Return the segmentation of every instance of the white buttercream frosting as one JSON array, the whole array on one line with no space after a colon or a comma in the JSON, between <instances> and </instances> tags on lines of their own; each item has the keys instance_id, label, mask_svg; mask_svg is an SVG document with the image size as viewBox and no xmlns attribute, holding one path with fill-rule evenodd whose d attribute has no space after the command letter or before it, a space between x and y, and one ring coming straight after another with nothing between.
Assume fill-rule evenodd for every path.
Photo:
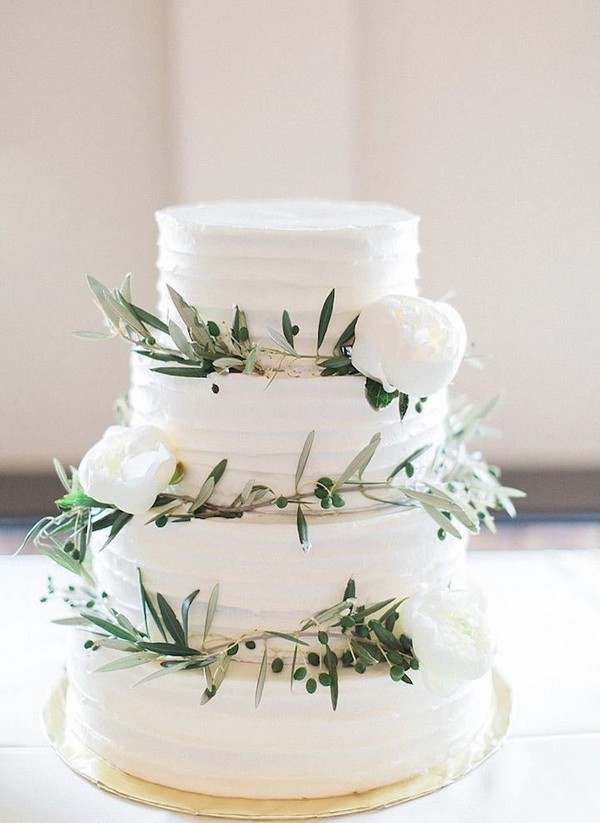
<instances>
[{"instance_id":1,"label":"white buttercream frosting","mask_svg":"<svg viewBox=\"0 0 600 823\"><path fill-rule=\"evenodd\" d=\"M438 698L422 682L418 672L414 673L414 686L392 682L386 670L373 669L360 676L343 668L340 673L340 702L334 715L327 688L309 696L300 682L291 693L287 676L268 674L262 704L255 710L253 699L258 665L233 663L217 697L202 707L199 702L201 691L197 672L178 672L132 689L139 679L155 670L148 666L116 672L96 673L95 669L115 657L112 651L86 652L78 640L70 660L67 711L74 732L94 751L126 772L154 782L196 792L237 797L279 798L331 796L361 791L436 768L467 749L488 716L492 699L491 676L463 683L450 697Z\"/></svg>"},{"instance_id":2,"label":"white buttercream frosting","mask_svg":"<svg viewBox=\"0 0 600 823\"><path fill-rule=\"evenodd\" d=\"M253 695L261 656L244 648L215 698L201 707L202 677L198 671L174 673L132 689L133 684L156 669L152 666L98 674L95 670L115 656L114 650L84 651L80 634L75 639L69 665L68 718L75 732L99 755L128 773L171 786L216 795L278 798L327 796L365 790L433 769L468 748L487 716L492 696L490 675L461 683L451 695L435 695L416 671L413 685L392 682L386 667L376 667L362 676L342 668L338 710L333 713L326 687L309 696L300 682L291 694L288 676L269 673L261 706L255 711ZM357 495L359 501L334 512L308 511L313 549L303 554L290 510L248 514L238 520L208 519L156 527L139 514L100 552L101 534L93 534L94 565L100 589L110 592L111 606L141 626L138 570L151 597L161 592L176 611L191 590L201 589L190 614L190 642L202 634L208 599L216 582L221 592L211 632L233 638L257 630L295 631L309 615L340 600L349 577L355 577L359 602L367 603L464 582L465 544L449 535L440 543L436 526L422 510L372 505ZM329 354L338 335L363 307L386 295L417 294L418 217L389 205L306 201L195 204L159 211L159 301L162 314L175 315L165 285L174 287L209 320L229 323L234 304L246 311L252 340L269 344L267 328L280 329L283 308L300 328L295 344L301 353L314 353L319 311L330 289L336 288L335 308L321 352ZM378 431L382 441L364 477L383 480L400 461L428 442L433 448L419 459L424 468L443 436L447 402L444 391L430 397L419 415L413 405L401 421L396 404L376 412L366 403L363 376L321 378L309 372L278 374L272 383L261 375L226 375L195 379L161 375L151 370L158 364L132 355L131 425L159 427L188 472L178 488L192 496L218 461L228 458L227 469L215 490L214 502L229 503L251 478L281 493L291 492L298 458L308 432L315 430L313 449L304 473L308 484L322 475L337 476ZM272 637L268 653L289 656L289 642Z\"/></svg>"},{"instance_id":3,"label":"white buttercream frosting","mask_svg":"<svg viewBox=\"0 0 600 823\"><path fill-rule=\"evenodd\" d=\"M266 376L231 374L206 378L183 378L154 372L155 362L134 354L132 358L132 384L129 396L132 425L160 427L173 445L177 457L186 467L186 475L179 489L195 496L212 468L225 457L228 461L227 469L215 490L213 501L228 504L250 479L270 486L279 494L293 493L293 478L300 453L309 431L315 429L315 440L305 472L307 487L322 475L336 477L378 431L383 438L364 477L384 480L403 459L423 445L438 446L444 435L444 423L447 406L444 391L428 399L419 415L413 407L401 421L396 402L376 413L365 399L364 378L359 375L343 377L293 377L281 372L272 382ZM348 498L348 505L364 507L372 504L359 494ZM424 466L435 451L433 447L420 461Z\"/></svg>"},{"instance_id":4,"label":"white buttercream frosting","mask_svg":"<svg viewBox=\"0 0 600 823\"><path fill-rule=\"evenodd\" d=\"M162 529L146 525L147 518L139 516L95 557L95 568L101 587L112 594L112 607L124 612L136 625L142 621L136 569L141 569L146 588L153 592L160 591L178 611L184 598L195 588L201 589L190 616L191 633L202 633L207 602L215 582L220 585L219 605L214 624L214 633L232 636L259 629L294 631L310 615L341 600L348 578L355 577L360 602L371 603L392 597L402 598L428 586L445 586L461 577L464 565L466 542L449 536L442 543L436 538L437 527L422 510L387 508L359 514L351 512L312 519L310 524L313 547L308 555L301 551L293 518L255 513L233 520L213 518L186 523L172 522ZM273 647L289 651L289 644L273 641Z\"/></svg>"},{"instance_id":5,"label":"white buttercream frosting","mask_svg":"<svg viewBox=\"0 0 600 823\"><path fill-rule=\"evenodd\" d=\"M334 317L323 350L332 345L339 334L365 305L387 294L416 294L418 242L418 217L405 210L388 205L314 200L276 201L225 202L174 207L156 213L159 232L159 307L164 314L174 313L166 291L167 283L178 291L208 319L218 322L231 322L232 306L237 305L248 314L252 339L269 344L268 327L280 329L282 311L286 309L300 329L295 343L300 351L313 351L320 308L331 288L337 289Z\"/></svg>"}]
</instances>

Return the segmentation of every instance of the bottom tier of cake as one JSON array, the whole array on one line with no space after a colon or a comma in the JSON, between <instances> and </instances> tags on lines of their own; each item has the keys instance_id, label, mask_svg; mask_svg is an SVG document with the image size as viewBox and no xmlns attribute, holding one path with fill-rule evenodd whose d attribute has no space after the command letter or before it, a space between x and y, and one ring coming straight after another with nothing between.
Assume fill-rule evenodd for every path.
<instances>
[{"instance_id":1,"label":"bottom tier of cake","mask_svg":"<svg viewBox=\"0 0 600 823\"><path fill-rule=\"evenodd\" d=\"M365 791L435 770L467 751L480 736L494 710L495 697L491 672L478 680L466 681L449 696L436 696L415 671L412 685L391 680L387 671L374 667L361 676L350 670L340 670L339 707L333 712L327 687L309 695L301 683L295 683L291 692L289 678L269 672L259 708L253 707L257 665L234 661L219 694L204 706L199 702L205 684L198 672L179 672L133 687L156 668L150 665L106 673L95 671L115 656L112 650L85 651L79 632L70 654L65 720L71 732L91 751L121 771L147 781L187 791L225 797L286 799L327 797Z\"/></svg>"}]
</instances>

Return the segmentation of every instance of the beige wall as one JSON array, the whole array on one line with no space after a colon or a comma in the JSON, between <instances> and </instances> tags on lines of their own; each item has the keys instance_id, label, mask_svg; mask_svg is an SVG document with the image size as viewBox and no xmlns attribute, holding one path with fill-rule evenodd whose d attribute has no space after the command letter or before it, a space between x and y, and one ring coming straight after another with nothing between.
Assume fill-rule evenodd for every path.
<instances>
[{"instance_id":1,"label":"beige wall","mask_svg":"<svg viewBox=\"0 0 600 823\"><path fill-rule=\"evenodd\" d=\"M82 279L86 272L114 284L130 269L141 297L152 301L155 230L151 213L168 202L217 197L311 195L392 200L422 213L422 291L437 297L452 289L481 353L490 355L483 374L469 370L460 385L481 398L503 387L506 398L495 419L505 436L487 451L503 463L591 465L600 457L598 380L592 377L592 362L600 360L598 287L600 170L598 160L600 51L595 34L600 27L600 6L592 0L507 2L367 0L70 0L5 0L0 7L0 176L1 348L4 400L0 407L0 467L44 469L53 454L74 462L111 420L111 399L127 386L126 352L118 342L90 344L71 338L69 330L99 326Z\"/></svg>"},{"instance_id":2,"label":"beige wall","mask_svg":"<svg viewBox=\"0 0 600 823\"><path fill-rule=\"evenodd\" d=\"M515 465L597 465L600 458L600 68L600 4L594 0L526 0L481 3L477 0L420 0L414 4L383 0L362 5L364 75L372 92L363 96L363 146L361 195L405 202L422 215L422 288L434 297L452 288L472 339L486 359L484 372L463 369L458 385L474 397L503 392L503 401L494 419L504 436L485 448L493 458Z\"/></svg>"},{"instance_id":3,"label":"beige wall","mask_svg":"<svg viewBox=\"0 0 600 823\"><path fill-rule=\"evenodd\" d=\"M99 328L99 315L93 307L83 275L87 273L115 284L128 269L146 276L145 298L151 299L155 236L152 215L157 204L164 202L166 179L163 115L165 95L163 35L164 5L149 0L98 2L71 0L16 0L0 6L0 75L2 84L0 124L0 262L1 344L3 400L0 406L0 449L2 468L46 468L52 455L74 461L112 420L111 400L127 386L126 350L115 341L108 344L82 342L69 335L74 329Z\"/></svg>"},{"instance_id":4,"label":"beige wall","mask_svg":"<svg viewBox=\"0 0 600 823\"><path fill-rule=\"evenodd\" d=\"M170 4L171 110L173 149L173 196L177 202L235 197L319 196L345 198L356 195L360 171L358 159L359 112L357 106L353 2L346 0L252 0L220 0L219 4L186 0Z\"/></svg>"}]
</instances>

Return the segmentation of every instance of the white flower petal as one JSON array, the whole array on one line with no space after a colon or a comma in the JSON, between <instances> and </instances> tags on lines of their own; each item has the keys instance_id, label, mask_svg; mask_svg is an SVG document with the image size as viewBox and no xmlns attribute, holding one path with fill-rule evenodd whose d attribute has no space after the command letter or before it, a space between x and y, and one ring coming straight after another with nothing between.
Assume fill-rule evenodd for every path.
<instances>
[{"instance_id":1,"label":"white flower petal","mask_svg":"<svg viewBox=\"0 0 600 823\"><path fill-rule=\"evenodd\" d=\"M416 297L397 295L388 295L365 307L357 320L352 355L352 363L362 373L380 382L387 391L397 390L416 397L428 396L445 388L453 378L463 357L466 344L466 331L461 317L452 306Z\"/></svg>"},{"instance_id":2,"label":"white flower petal","mask_svg":"<svg viewBox=\"0 0 600 823\"><path fill-rule=\"evenodd\" d=\"M401 621L402 631L411 637L415 653L420 662L424 677L427 681L440 687L443 682L450 688L452 683L459 683L464 680L477 679L485 674L492 666L493 648L489 628L483 612L479 607L480 600L477 594L466 590L455 591L445 588L433 588L428 591L415 594L406 600L401 606Z\"/></svg>"},{"instance_id":3,"label":"white flower petal","mask_svg":"<svg viewBox=\"0 0 600 823\"><path fill-rule=\"evenodd\" d=\"M103 438L90 449L81 461L78 472L81 485L86 494L103 503L113 505L125 512L137 514L149 511L157 495L167 487L176 467L176 457L171 451L161 430L150 426L135 428L112 426L104 433Z\"/></svg>"}]
</instances>

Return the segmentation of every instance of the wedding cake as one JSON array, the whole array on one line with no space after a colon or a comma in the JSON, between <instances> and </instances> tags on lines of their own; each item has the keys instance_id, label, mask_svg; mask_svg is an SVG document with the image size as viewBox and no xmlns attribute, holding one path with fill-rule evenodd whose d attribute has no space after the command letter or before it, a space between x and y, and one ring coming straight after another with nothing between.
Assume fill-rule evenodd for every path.
<instances>
[{"instance_id":1,"label":"wedding cake","mask_svg":"<svg viewBox=\"0 0 600 823\"><path fill-rule=\"evenodd\" d=\"M128 277L119 290L89 281L107 329L97 336L123 336L132 346L130 391L118 404L121 416L70 474L57 464L65 489L57 517L38 524L34 537L50 556L82 578L68 597L75 627L68 665L66 723L86 749L128 775L176 789L216 796L246 798L318 798L362 792L437 770L468 752L494 713L493 648L480 593L468 585L465 550L469 533L494 524L489 510L513 507L496 471L464 446L466 438L478 430L478 413L472 406L450 407L446 391L465 353L466 331L453 307L417 296L418 218L405 210L382 204L301 200L206 203L159 211L158 308L155 314L136 304Z\"/></svg>"}]
</instances>

